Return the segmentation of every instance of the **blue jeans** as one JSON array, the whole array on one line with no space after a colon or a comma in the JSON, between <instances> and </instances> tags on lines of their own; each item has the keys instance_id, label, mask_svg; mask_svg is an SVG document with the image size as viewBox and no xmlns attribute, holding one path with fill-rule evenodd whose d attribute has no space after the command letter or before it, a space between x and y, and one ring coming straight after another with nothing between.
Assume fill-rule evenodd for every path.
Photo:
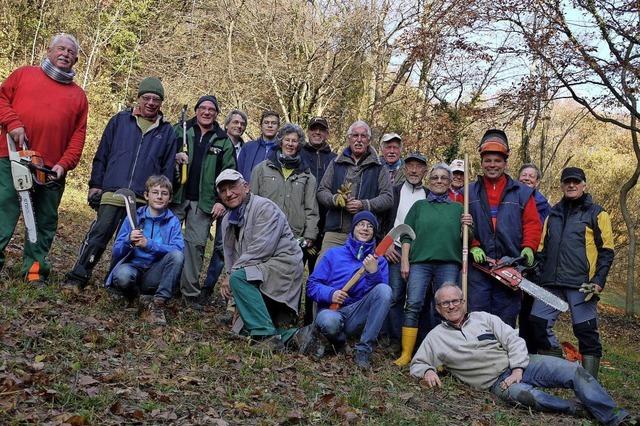
<instances>
[{"instance_id":1,"label":"blue jeans","mask_svg":"<svg viewBox=\"0 0 640 426\"><path fill-rule=\"evenodd\" d=\"M491 388L491 392L506 401L515 405L520 404L536 410L571 414L575 414L579 404L574 400L567 400L547 393L535 388L563 388L572 389L583 406L600 422L607 425L618 425L628 414L625 410L618 408L611 397L595 378L594 378L579 365L560 358L540 355L532 355L528 366L524 371L521 383L515 383L505 390L501 390L500 383L512 373L509 369L500 376Z\"/></svg>"},{"instance_id":2,"label":"blue jeans","mask_svg":"<svg viewBox=\"0 0 640 426\"><path fill-rule=\"evenodd\" d=\"M345 344L347 337L351 336L360 335L360 340L356 345L356 350L371 353L374 345L388 313L391 300L391 289L387 284L381 283L371 289L363 298L356 302L342 307L336 311L325 309L319 312L316 318L315 323L319 329L331 343L338 347Z\"/></svg>"},{"instance_id":3,"label":"blue jeans","mask_svg":"<svg viewBox=\"0 0 640 426\"><path fill-rule=\"evenodd\" d=\"M454 262L421 262L411 264L407 286L407 290L404 327L418 327L420 314L424 304L428 303L430 306L428 317L428 328L427 332L440 323L440 318L435 309L435 304L433 296L443 283L450 282L459 284L460 267L458 263Z\"/></svg>"},{"instance_id":4,"label":"blue jeans","mask_svg":"<svg viewBox=\"0 0 640 426\"><path fill-rule=\"evenodd\" d=\"M406 297L406 283L400 275L400 263L389 263L389 286L391 287L392 293L390 308L385 324L385 331L390 340L399 342L401 338L401 330L404 320L404 309Z\"/></svg>"},{"instance_id":5,"label":"blue jeans","mask_svg":"<svg viewBox=\"0 0 640 426\"><path fill-rule=\"evenodd\" d=\"M181 274L184 261L184 254L180 251L173 251L164 255L161 259L154 263L148 268L141 268L129 263L125 263L119 264L114 268L112 282L114 287L120 290L126 295L134 295L138 293L147 294L153 294L158 297L169 299L173 296Z\"/></svg>"},{"instance_id":6,"label":"blue jeans","mask_svg":"<svg viewBox=\"0 0 640 426\"><path fill-rule=\"evenodd\" d=\"M469 312L482 311L498 316L503 321L513 328L516 328L516 322L521 306L521 290L515 291L474 267L469 267L468 308Z\"/></svg>"},{"instance_id":7,"label":"blue jeans","mask_svg":"<svg viewBox=\"0 0 640 426\"><path fill-rule=\"evenodd\" d=\"M221 219L216 220L216 230L214 240L214 246L213 251L208 268L206 277L203 284L203 289L213 289L224 267L224 258L221 231Z\"/></svg>"}]
</instances>

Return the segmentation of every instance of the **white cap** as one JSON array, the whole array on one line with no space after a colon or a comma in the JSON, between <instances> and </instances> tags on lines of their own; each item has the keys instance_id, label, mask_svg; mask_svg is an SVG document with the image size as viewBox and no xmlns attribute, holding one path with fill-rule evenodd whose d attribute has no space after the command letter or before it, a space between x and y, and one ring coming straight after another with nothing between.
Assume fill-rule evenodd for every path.
<instances>
[{"instance_id":1,"label":"white cap","mask_svg":"<svg viewBox=\"0 0 640 426\"><path fill-rule=\"evenodd\" d=\"M381 139L381 143L386 143L392 140L396 139L401 143L402 143L402 139L400 135L396 133L387 133L383 135Z\"/></svg>"},{"instance_id":2,"label":"white cap","mask_svg":"<svg viewBox=\"0 0 640 426\"><path fill-rule=\"evenodd\" d=\"M234 182L238 180L243 180L244 182L244 179L241 173L236 170L232 169L225 169L220 173L216 179L215 184L216 182L216 187L220 185L220 183L227 181L232 181Z\"/></svg>"},{"instance_id":3,"label":"white cap","mask_svg":"<svg viewBox=\"0 0 640 426\"><path fill-rule=\"evenodd\" d=\"M453 160L449 167L452 173L453 172L457 171L464 172L464 160L458 159L454 159L456 160Z\"/></svg>"}]
</instances>

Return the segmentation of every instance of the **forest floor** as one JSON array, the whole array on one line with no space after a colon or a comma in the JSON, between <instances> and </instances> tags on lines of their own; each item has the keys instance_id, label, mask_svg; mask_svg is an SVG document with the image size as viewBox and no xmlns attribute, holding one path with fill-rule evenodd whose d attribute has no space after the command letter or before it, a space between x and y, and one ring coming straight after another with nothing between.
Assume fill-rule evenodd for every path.
<instances>
[{"instance_id":1,"label":"forest floor","mask_svg":"<svg viewBox=\"0 0 640 426\"><path fill-rule=\"evenodd\" d=\"M225 309L221 307L202 313L186 310L174 303L168 314L169 326L161 328L148 325L135 311L114 303L102 288L94 284L78 297L61 294L58 284L75 259L76 251L93 216L77 191L69 190L62 203L60 225L51 255L54 271L49 286L39 288L26 285L18 279L22 241L14 237L7 250L7 264L0 278L0 424L120 424L125 423L170 424L367 424L580 425L590 424L588 420L534 412L505 405L487 392L474 390L445 375L442 389L430 390L410 377L407 368L394 367L392 355L379 348L373 356L373 370L365 373L358 371L349 355L327 357L318 362L296 354L272 354L258 351L245 340L232 336L221 319ZM600 379L619 404L638 416L640 409L640 318L626 318L619 309L602 304L600 328L605 351ZM562 316L558 327L561 338L575 344L567 316ZM96 278L104 278L108 260L104 258L95 273Z\"/></svg>"}]
</instances>

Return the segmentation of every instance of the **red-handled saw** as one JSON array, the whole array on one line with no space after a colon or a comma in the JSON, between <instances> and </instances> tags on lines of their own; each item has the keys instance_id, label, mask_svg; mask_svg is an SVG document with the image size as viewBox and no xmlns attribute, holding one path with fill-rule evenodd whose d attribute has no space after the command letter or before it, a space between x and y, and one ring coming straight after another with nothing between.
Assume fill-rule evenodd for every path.
<instances>
[{"instance_id":1,"label":"red-handled saw","mask_svg":"<svg viewBox=\"0 0 640 426\"><path fill-rule=\"evenodd\" d=\"M33 187L35 177L36 181L41 178L44 183L46 176L46 169L40 156L35 151L22 150L18 151L11 136L7 132L7 143L13 183L20 200L20 207L22 212L28 240L32 243L37 243L37 233L34 212L30 192ZM41 173L35 176L31 175L34 168L36 173Z\"/></svg>"},{"instance_id":2,"label":"red-handled saw","mask_svg":"<svg viewBox=\"0 0 640 426\"><path fill-rule=\"evenodd\" d=\"M476 263L473 264L476 268L484 272L503 284L514 290L520 289L546 304L562 312L566 312L569 308L568 304L563 300L545 289L523 277L521 272L526 268L517 264L525 259L521 257L514 258L510 257L504 257L498 261L492 258L488 257L486 259L487 265Z\"/></svg>"},{"instance_id":3,"label":"red-handled saw","mask_svg":"<svg viewBox=\"0 0 640 426\"><path fill-rule=\"evenodd\" d=\"M411 227L405 224L400 224L392 229L380 242L376 247L374 252L377 257L384 255L391 245L395 242L399 243L402 237L407 237L412 240L416 238L415 233ZM341 289L342 291L347 292L361 279L365 272L364 264L351 278ZM337 310L341 304L333 303L329 306L331 310Z\"/></svg>"}]
</instances>

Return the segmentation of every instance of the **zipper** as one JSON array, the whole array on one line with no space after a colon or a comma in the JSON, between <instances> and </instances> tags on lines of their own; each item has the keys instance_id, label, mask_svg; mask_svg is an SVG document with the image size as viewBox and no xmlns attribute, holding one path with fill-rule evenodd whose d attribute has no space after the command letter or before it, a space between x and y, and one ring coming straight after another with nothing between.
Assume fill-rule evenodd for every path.
<instances>
[{"instance_id":1,"label":"zipper","mask_svg":"<svg viewBox=\"0 0 640 426\"><path fill-rule=\"evenodd\" d=\"M133 178L137 164L137 162L139 155L142 143L144 138L144 134L142 134L136 153L133 164L129 182L128 187L128 189L131 189L132 183Z\"/></svg>"}]
</instances>

